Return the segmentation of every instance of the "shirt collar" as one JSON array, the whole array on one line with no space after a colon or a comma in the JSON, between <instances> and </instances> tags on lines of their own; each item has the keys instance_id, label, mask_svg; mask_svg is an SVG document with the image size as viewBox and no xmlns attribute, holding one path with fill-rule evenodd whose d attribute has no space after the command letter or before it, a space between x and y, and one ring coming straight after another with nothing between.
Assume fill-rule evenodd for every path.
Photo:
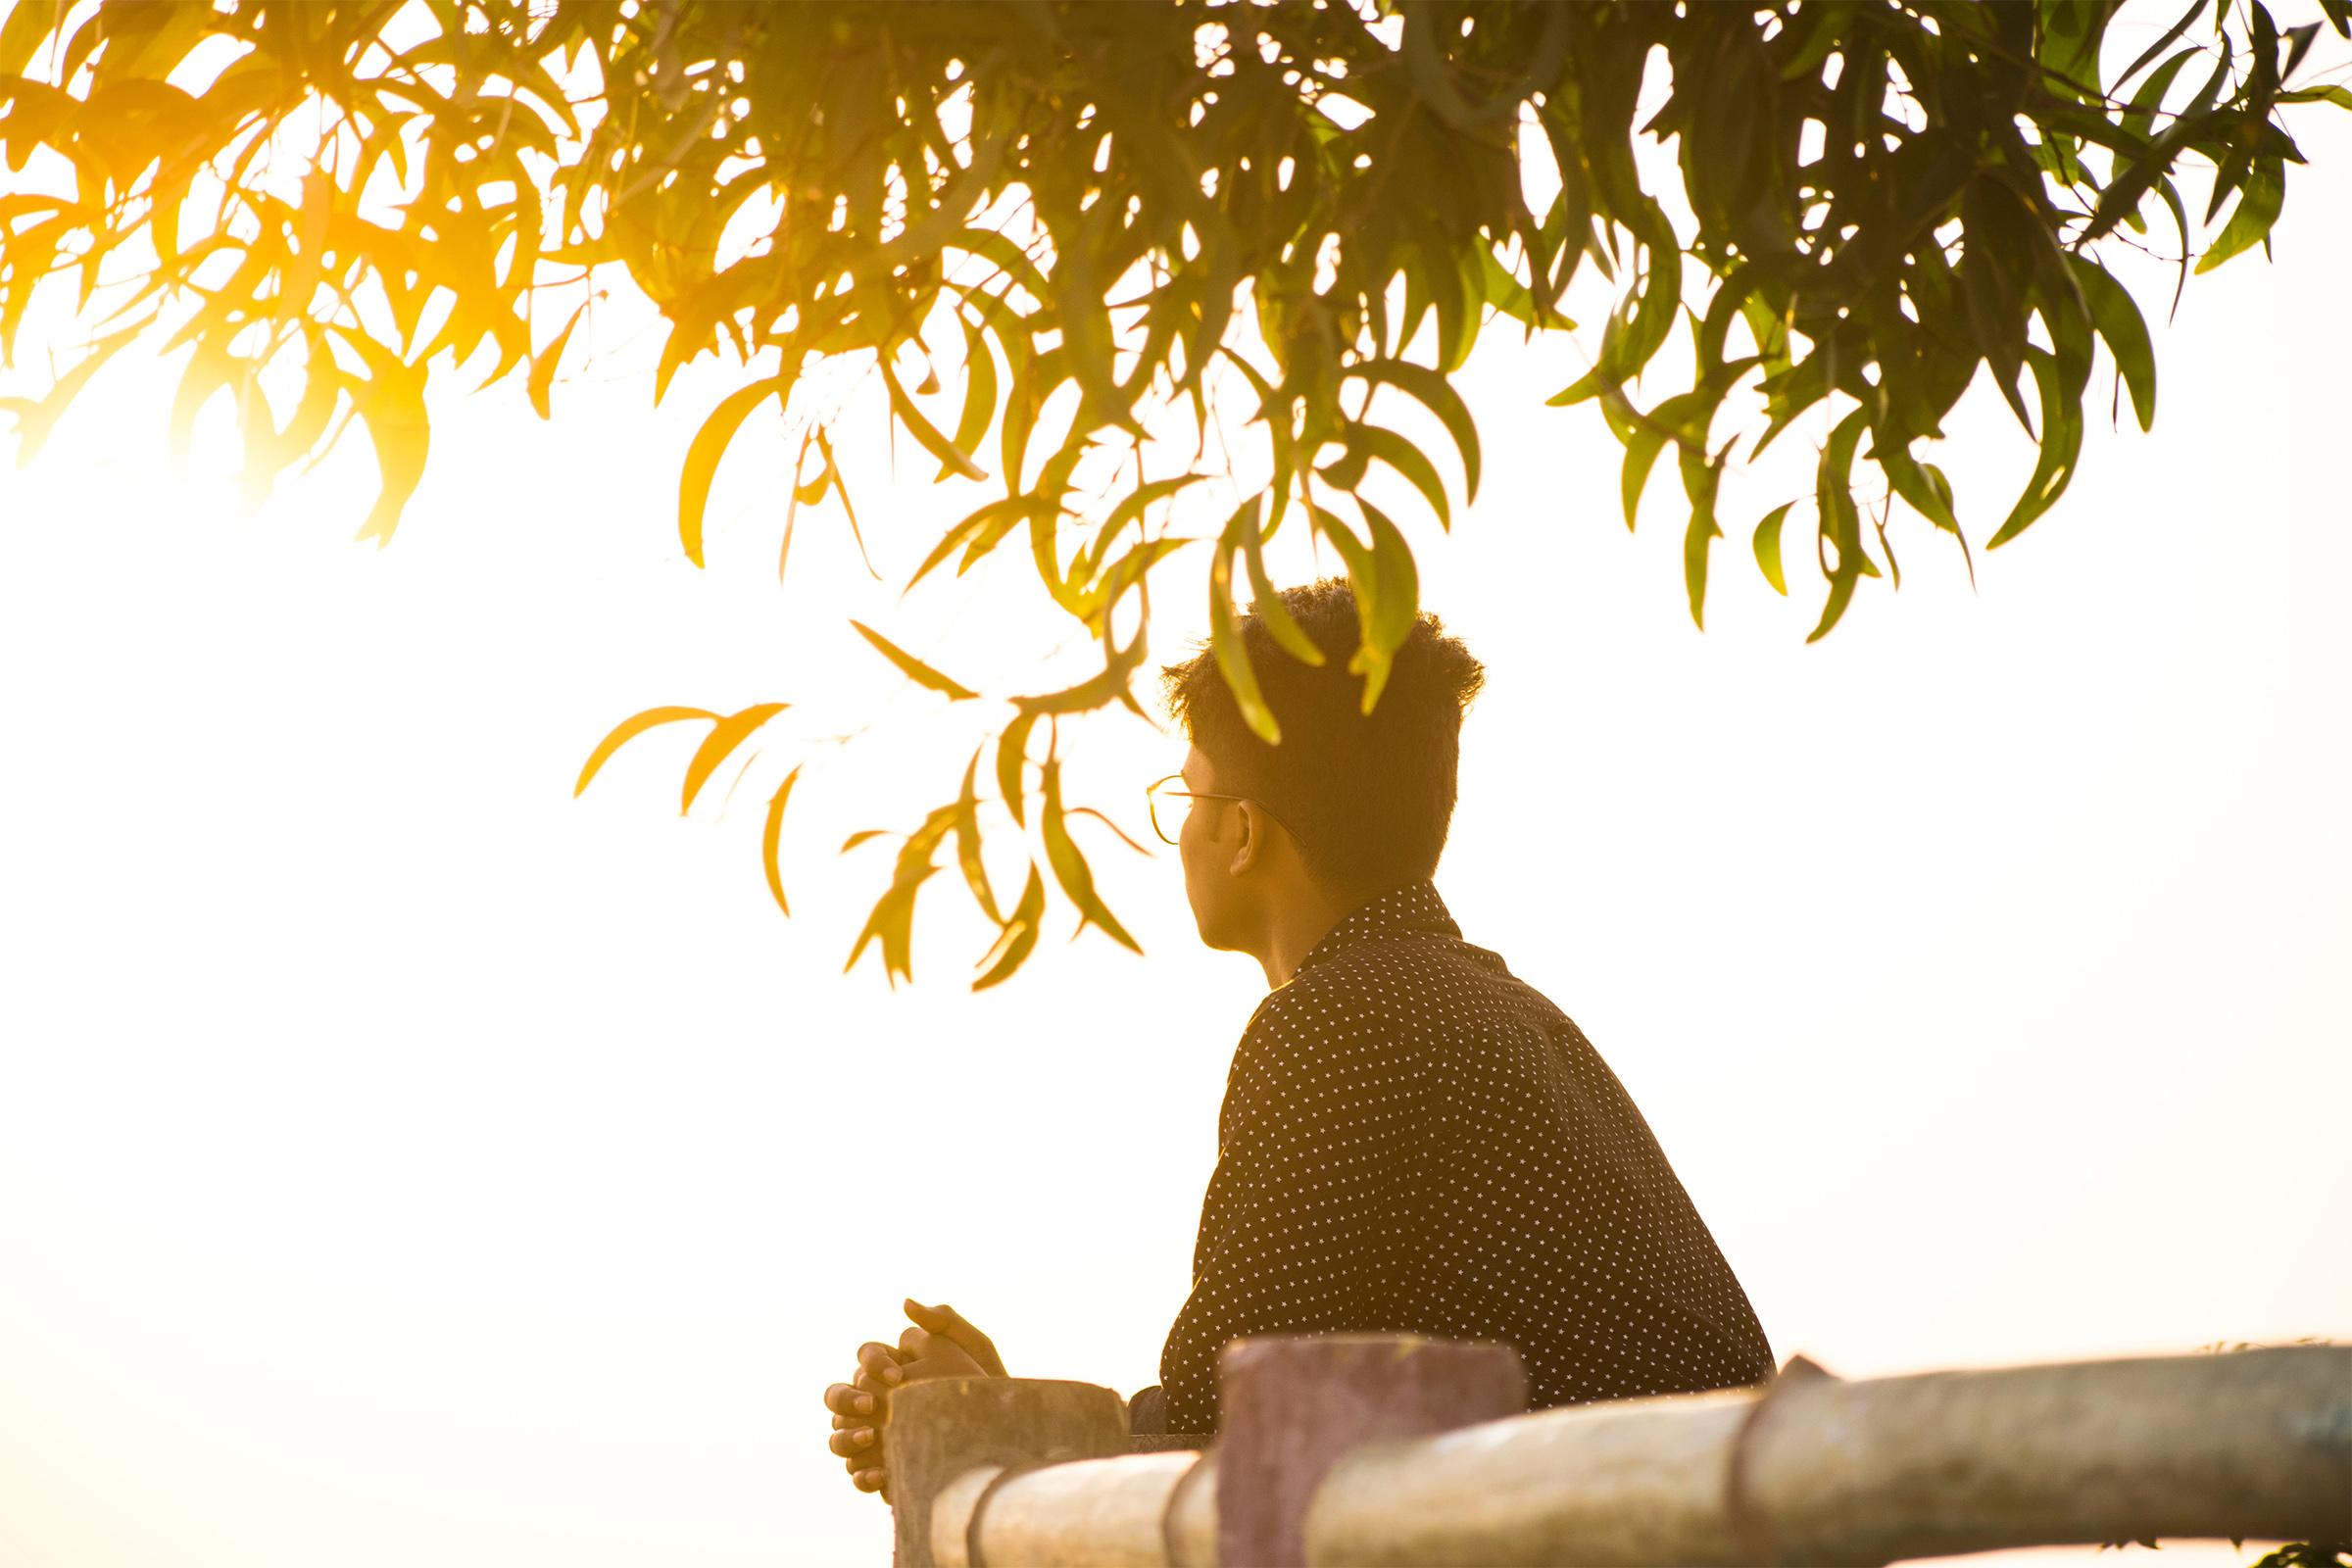
<instances>
[{"instance_id":1,"label":"shirt collar","mask_svg":"<svg viewBox=\"0 0 2352 1568\"><path fill-rule=\"evenodd\" d=\"M1367 902L1340 921L1298 963L1300 972L1346 949L1360 943L1411 935L1436 935L1460 941L1462 935L1431 881L1425 880L1393 890Z\"/></svg>"}]
</instances>

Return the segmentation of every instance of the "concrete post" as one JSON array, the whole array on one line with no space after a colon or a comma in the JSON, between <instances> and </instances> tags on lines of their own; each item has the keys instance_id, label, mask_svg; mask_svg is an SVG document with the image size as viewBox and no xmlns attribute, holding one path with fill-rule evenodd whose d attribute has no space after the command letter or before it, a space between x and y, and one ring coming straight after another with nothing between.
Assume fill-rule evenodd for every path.
<instances>
[{"instance_id":1,"label":"concrete post","mask_svg":"<svg viewBox=\"0 0 2352 1568\"><path fill-rule=\"evenodd\" d=\"M1126 1413L1120 1397L1109 1389L1084 1383L1036 1379L967 1378L918 1382L892 1392L883 1448L893 1496L896 1568L934 1568L931 1510L941 1491L977 1466L1013 1467L1119 1455L1127 1451Z\"/></svg>"},{"instance_id":2,"label":"concrete post","mask_svg":"<svg viewBox=\"0 0 2352 1568\"><path fill-rule=\"evenodd\" d=\"M1222 1417L1216 1501L1219 1562L1260 1568L1303 1568L1306 1559L1302 1527L1307 1506L1328 1471L1346 1450L1370 1441L1423 1435L1518 1413L1526 1408L1528 1385L1516 1351L1506 1345L1434 1341L1407 1336L1344 1336L1245 1338L1226 1347L1220 1363Z\"/></svg>"}]
</instances>

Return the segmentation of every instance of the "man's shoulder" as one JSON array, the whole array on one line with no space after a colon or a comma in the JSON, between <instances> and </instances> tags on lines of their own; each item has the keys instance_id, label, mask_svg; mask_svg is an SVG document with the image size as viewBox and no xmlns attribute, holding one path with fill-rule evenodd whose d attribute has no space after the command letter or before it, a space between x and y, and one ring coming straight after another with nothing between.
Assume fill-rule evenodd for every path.
<instances>
[{"instance_id":1,"label":"man's shoulder","mask_svg":"<svg viewBox=\"0 0 2352 1568\"><path fill-rule=\"evenodd\" d=\"M1405 932L1361 939L1302 969L1288 984L1269 994L1252 1017L1250 1033L1288 1036L1309 1030L1402 1024L1442 1033L1494 1019L1498 1013L1548 1027L1575 1027L1545 997L1512 973L1500 956L1457 937L1428 932Z\"/></svg>"},{"instance_id":2,"label":"man's shoulder","mask_svg":"<svg viewBox=\"0 0 2352 1568\"><path fill-rule=\"evenodd\" d=\"M1354 995L1426 994L1463 988L1504 989L1540 995L1514 975L1500 955L1455 935L1427 931L1403 931L1363 937L1301 970L1287 990L1309 986L1309 996L1325 991Z\"/></svg>"}]
</instances>

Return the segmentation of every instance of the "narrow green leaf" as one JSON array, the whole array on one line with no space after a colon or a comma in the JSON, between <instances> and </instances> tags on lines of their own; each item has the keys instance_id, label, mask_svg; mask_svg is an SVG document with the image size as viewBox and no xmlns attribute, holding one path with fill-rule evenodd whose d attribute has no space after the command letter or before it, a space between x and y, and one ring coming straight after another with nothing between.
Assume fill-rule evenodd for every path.
<instances>
[{"instance_id":1,"label":"narrow green leaf","mask_svg":"<svg viewBox=\"0 0 2352 1568\"><path fill-rule=\"evenodd\" d=\"M1450 509L1445 489L1434 464L1415 446L1392 429L1359 423L1349 430L1348 443L1395 469L1418 489L1445 529L1450 529Z\"/></svg>"},{"instance_id":2,"label":"narrow green leaf","mask_svg":"<svg viewBox=\"0 0 2352 1568\"><path fill-rule=\"evenodd\" d=\"M2109 89L2110 93L2117 92L2163 51L2181 36L2203 11L2210 0L2192 0L2191 6L2167 32L2162 35L2130 65L2115 80Z\"/></svg>"},{"instance_id":3,"label":"narrow green leaf","mask_svg":"<svg viewBox=\"0 0 2352 1568\"><path fill-rule=\"evenodd\" d=\"M1494 306L1498 313L1532 329L1544 325L1536 300L1525 285L1496 260L1491 248L1483 244L1473 244L1477 260L1472 264L1479 268L1486 302Z\"/></svg>"},{"instance_id":4,"label":"narrow green leaf","mask_svg":"<svg viewBox=\"0 0 2352 1568\"><path fill-rule=\"evenodd\" d=\"M1373 585L1376 592L1377 567L1371 551L1341 518L1323 507L1314 506L1311 513L1317 531L1341 556L1351 581ZM1366 595L1360 592L1357 597L1360 613Z\"/></svg>"},{"instance_id":5,"label":"narrow green leaf","mask_svg":"<svg viewBox=\"0 0 2352 1568\"><path fill-rule=\"evenodd\" d=\"M2037 348L2028 349L2029 365L2039 388L2042 422L2037 466L2024 492L2003 524L1986 543L1987 550L1997 548L2024 531L2061 497L2075 473L2082 437L2083 422L2080 401L2068 395L2064 374L2054 356Z\"/></svg>"},{"instance_id":6,"label":"narrow green leaf","mask_svg":"<svg viewBox=\"0 0 2352 1568\"><path fill-rule=\"evenodd\" d=\"M1703 632L1703 616L1711 542L1723 535L1713 510L1721 472L1702 456L1686 448L1678 453L1688 497L1692 509L1687 527L1684 550L1687 595L1693 625Z\"/></svg>"},{"instance_id":7,"label":"narrow green leaf","mask_svg":"<svg viewBox=\"0 0 2352 1568\"><path fill-rule=\"evenodd\" d=\"M1816 72L1822 66L1860 8L1858 0L1833 0L1821 7L1796 53L1779 70L1782 81L1792 81Z\"/></svg>"},{"instance_id":8,"label":"narrow green leaf","mask_svg":"<svg viewBox=\"0 0 2352 1568\"><path fill-rule=\"evenodd\" d=\"M2203 51L2193 46L2180 50L2157 69L2134 94L2119 123L2125 133L2144 139L2151 134L2155 116L2160 112L2164 96L2181 68Z\"/></svg>"},{"instance_id":9,"label":"narrow green leaf","mask_svg":"<svg viewBox=\"0 0 2352 1568\"><path fill-rule=\"evenodd\" d=\"M1476 426L1465 402L1445 375L1438 371L1403 360L1382 359L1350 368L1347 375L1395 386L1424 405L1443 423L1454 441L1464 471L1466 500L1475 503L1482 477L1482 454Z\"/></svg>"},{"instance_id":10,"label":"narrow green leaf","mask_svg":"<svg viewBox=\"0 0 2352 1568\"><path fill-rule=\"evenodd\" d=\"M1051 285L1028 255L1003 232L966 227L950 242L952 246L988 261L1041 304L1051 299Z\"/></svg>"},{"instance_id":11,"label":"narrow green leaf","mask_svg":"<svg viewBox=\"0 0 2352 1568\"><path fill-rule=\"evenodd\" d=\"M2104 339L2130 390L2135 416L2143 431L2151 429L2156 406L2156 368L2148 330L2141 314L2126 289L2097 262L2079 253L2070 260L2100 337Z\"/></svg>"},{"instance_id":12,"label":"narrow green leaf","mask_svg":"<svg viewBox=\"0 0 2352 1568\"><path fill-rule=\"evenodd\" d=\"M1917 463L1899 436L1884 438L1874 429L1872 456L1887 478L1891 489L1906 503L1939 528L1958 535L1960 530L1947 485L1942 485L1940 471Z\"/></svg>"},{"instance_id":13,"label":"narrow green leaf","mask_svg":"<svg viewBox=\"0 0 2352 1568\"><path fill-rule=\"evenodd\" d=\"M1621 496L1628 532L1636 530L1639 507L1656 461L1667 440L1667 432L1653 421L1640 421L1635 424L1626 440L1626 453L1621 471Z\"/></svg>"},{"instance_id":14,"label":"narrow green leaf","mask_svg":"<svg viewBox=\"0 0 2352 1568\"><path fill-rule=\"evenodd\" d=\"M984 333L969 320L959 317L966 340L965 371L966 379L965 399L953 444L958 451L975 458L995 416L998 394L997 363ZM950 471L943 466L942 479Z\"/></svg>"},{"instance_id":15,"label":"narrow green leaf","mask_svg":"<svg viewBox=\"0 0 2352 1568\"><path fill-rule=\"evenodd\" d=\"M1600 395L1605 389L1613 387L1619 378L1615 367L1620 357L1619 347L1637 305L1636 297L1625 296L1604 319L1601 349L1591 371L1545 401L1548 407L1570 407ZM1596 261L1601 260L1599 253L1594 251Z\"/></svg>"},{"instance_id":16,"label":"narrow green leaf","mask_svg":"<svg viewBox=\"0 0 2352 1568\"><path fill-rule=\"evenodd\" d=\"M1187 473L1175 477L1152 481L1139 486L1121 499L1098 528L1095 541L1078 564L1073 564L1073 575L1090 581L1107 555L1110 545L1128 524L1139 520L1149 507L1208 476L1201 473Z\"/></svg>"},{"instance_id":17,"label":"narrow green leaf","mask_svg":"<svg viewBox=\"0 0 2352 1568\"><path fill-rule=\"evenodd\" d=\"M1763 575L1776 592L1785 597L1788 592L1782 561L1782 531L1786 517L1795 503L1785 503L1766 514L1758 524L1753 537L1753 552Z\"/></svg>"},{"instance_id":18,"label":"narrow green leaf","mask_svg":"<svg viewBox=\"0 0 2352 1568\"><path fill-rule=\"evenodd\" d=\"M1355 592L1363 640L1348 668L1366 679L1361 710L1369 715L1375 709L1393 666L1393 656L1410 634L1419 614L1417 569L1404 536L1385 514L1359 498L1357 503L1373 538L1368 560L1370 583L1358 574L1351 561L1349 573Z\"/></svg>"},{"instance_id":19,"label":"narrow green leaf","mask_svg":"<svg viewBox=\"0 0 2352 1568\"><path fill-rule=\"evenodd\" d=\"M1830 587L1820 621L1807 638L1809 644L1827 635L1842 616L1862 576L1878 574L1861 542L1859 511L1851 495L1851 466L1859 440L1867 426L1867 411L1858 408L1847 415L1834 430L1822 454L1817 470L1816 498L1821 537L1836 551L1837 561L1826 568Z\"/></svg>"},{"instance_id":20,"label":"narrow green leaf","mask_svg":"<svg viewBox=\"0 0 2352 1568\"><path fill-rule=\"evenodd\" d=\"M2228 223L2194 268L2198 275L2216 269L2236 255L2267 239L2282 209L2284 177L2282 157L2268 153L2254 160L2243 185L2242 192Z\"/></svg>"},{"instance_id":21,"label":"narrow green leaf","mask_svg":"<svg viewBox=\"0 0 2352 1568\"><path fill-rule=\"evenodd\" d=\"M1741 304L1741 314L1748 325L1768 379L1786 372L1792 365L1788 349L1788 332L1786 318L1776 314L1760 294L1750 293Z\"/></svg>"},{"instance_id":22,"label":"narrow green leaf","mask_svg":"<svg viewBox=\"0 0 2352 1568\"><path fill-rule=\"evenodd\" d=\"M1559 392L1546 399L1545 404L1549 407L1571 407L1599 395L1604 384L1599 371L1589 372Z\"/></svg>"},{"instance_id":23,"label":"narrow green leaf","mask_svg":"<svg viewBox=\"0 0 2352 1568\"><path fill-rule=\"evenodd\" d=\"M1124 497L1106 517L1102 525L1103 532L1111 533L1140 517L1150 506L1208 477L1205 473L1189 472L1184 474L1141 485Z\"/></svg>"},{"instance_id":24,"label":"narrow green leaf","mask_svg":"<svg viewBox=\"0 0 2352 1568\"><path fill-rule=\"evenodd\" d=\"M1254 526L1242 528L1239 546L1245 561L1253 598L1252 608L1279 646L1299 662L1318 668L1326 662L1323 652L1292 617L1263 566L1261 538Z\"/></svg>"},{"instance_id":25,"label":"narrow green leaf","mask_svg":"<svg viewBox=\"0 0 2352 1568\"><path fill-rule=\"evenodd\" d=\"M943 478L948 471L972 480L985 480L990 476L935 427L914 404L903 387L890 362L890 356L886 353L879 357L878 367L887 390L892 411L924 449L943 463Z\"/></svg>"},{"instance_id":26,"label":"narrow green leaf","mask_svg":"<svg viewBox=\"0 0 2352 1568\"><path fill-rule=\"evenodd\" d=\"M1438 238L1424 248L1426 279L1437 314L1437 348L1440 368L1448 374L1462 368L1482 324L1483 270L1466 251L1457 251Z\"/></svg>"},{"instance_id":27,"label":"narrow green leaf","mask_svg":"<svg viewBox=\"0 0 2352 1568\"><path fill-rule=\"evenodd\" d=\"M1244 531L1254 534L1262 505L1262 496L1247 503L1231 516L1216 546L1212 560L1209 582L1211 644L1213 656L1247 724L1266 745L1280 745L1280 729L1258 687L1246 646L1240 634L1232 590L1232 558L1240 548Z\"/></svg>"}]
</instances>

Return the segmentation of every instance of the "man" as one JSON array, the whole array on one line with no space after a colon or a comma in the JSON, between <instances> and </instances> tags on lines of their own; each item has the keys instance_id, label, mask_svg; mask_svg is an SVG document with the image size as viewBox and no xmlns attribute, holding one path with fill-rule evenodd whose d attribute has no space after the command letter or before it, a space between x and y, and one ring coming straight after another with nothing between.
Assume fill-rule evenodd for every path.
<instances>
[{"instance_id":1,"label":"man","mask_svg":"<svg viewBox=\"0 0 2352 1568\"><path fill-rule=\"evenodd\" d=\"M1169 707L1192 742L1181 775L1152 789L1153 826L1180 849L1188 899L1204 944L1257 957L1269 987L1235 1054L1195 1254L1194 1287L1163 1347L1160 1385L1130 1401L1137 1433L1211 1434L1218 1427L1217 1355L1232 1338L1269 1333L1392 1332L1508 1342L1520 1350L1537 1406L1751 1384L1771 1374L1770 1348L1744 1295L1630 1098L1574 1023L1487 951L1467 944L1431 884L1454 808L1460 720L1484 681L1482 665L1427 614L1399 649L1374 712L1361 712L1362 678L1348 671L1360 633L1350 587L1338 578L1282 593L1281 607L1325 656L1312 667L1282 651L1259 612L1240 626L1282 742L1269 747L1250 729L1207 652L1163 672ZM889 1388L928 1376L1005 1376L992 1342L950 1308L906 1302L912 1326L897 1346L864 1345L853 1383L831 1386L832 1446L863 1491L885 1486L878 1430Z\"/></svg>"}]
</instances>

